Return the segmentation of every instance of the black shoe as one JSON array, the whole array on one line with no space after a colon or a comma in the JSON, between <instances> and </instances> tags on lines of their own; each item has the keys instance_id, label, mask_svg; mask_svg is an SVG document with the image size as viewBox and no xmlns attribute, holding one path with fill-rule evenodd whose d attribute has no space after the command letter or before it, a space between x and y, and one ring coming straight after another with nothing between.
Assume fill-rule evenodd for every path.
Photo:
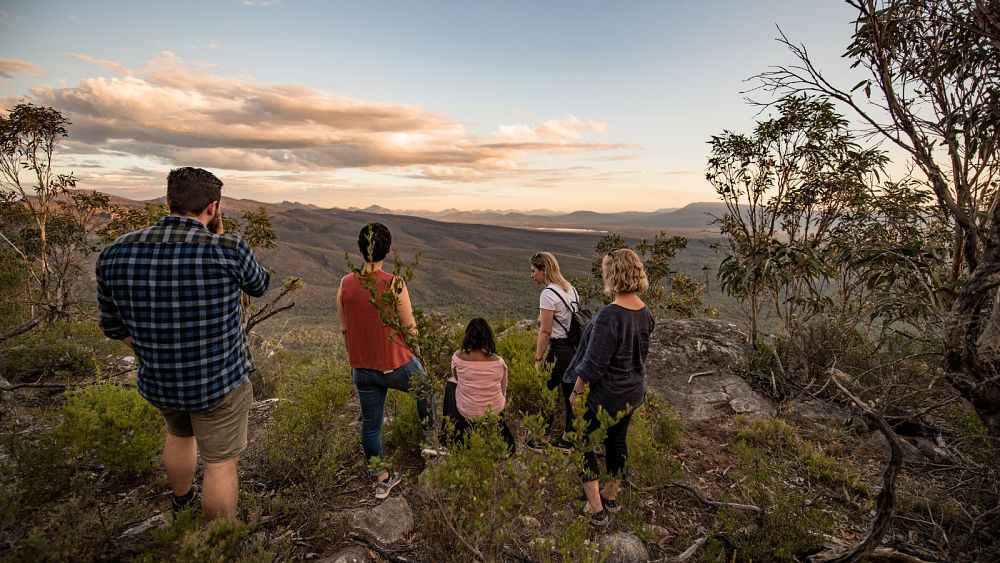
<instances>
[{"instance_id":1,"label":"black shoe","mask_svg":"<svg viewBox=\"0 0 1000 563\"><path fill-rule=\"evenodd\" d=\"M595 513L591 513L589 523L590 526L601 528L606 527L610 523L611 517L611 513L605 509Z\"/></svg>"},{"instance_id":2,"label":"black shoe","mask_svg":"<svg viewBox=\"0 0 1000 563\"><path fill-rule=\"evenodd\" d=\"M621 506L617 500L613 500L607 499L602 496L601 501L603 508L607 511L611 513L616 513L621 510Z\"/></svg>"},{"instance_id":3,"label":"black shoe","mask_svg":"<svg viewBox=\"0 0 1000 563\"><path fill-rule=\"evenodd\" d=\"M530 439L526 443L526 447L532 450L540 452L544 450L549 444L540 440Z\"/></svg>"},{"instance_id":4,"label":"black shoe","mask_svg":"<svg viewBox=\"0 0 1000 563\"><path fill-rule=\"evenodd\" d=\"M189 507L193 509L200 507L200 487L196 484L192 484L190 490L185 495L177 496L172 495L171 502L171 509L173 514L176 514Z\"/></svg>"},{"instance_id":5,"label":"black shoe","mask_svg":"<svg viewBox=\"0 0 1000 563\"><path fill-rule=\"evenodd\" d=\"M561 450L567 453L571 452L574 448L573 444L570 441L560 438L550 441L549 445L553 447Z\"/></svg>"}]
</instances>

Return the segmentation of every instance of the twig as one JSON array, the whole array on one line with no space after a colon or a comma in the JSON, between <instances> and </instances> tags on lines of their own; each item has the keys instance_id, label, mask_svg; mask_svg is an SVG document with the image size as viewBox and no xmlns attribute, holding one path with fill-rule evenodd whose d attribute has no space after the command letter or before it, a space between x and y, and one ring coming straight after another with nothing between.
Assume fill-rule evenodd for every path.
<instances>
[{"instance_id":1,"label":"twig","mask_svg":"<svg viewBox=\"0 0 1000 563\"><path fill-rule=\"evenodd\" d=\"M642 487L630 482L631 487L643 492L652 492L667 488L680 488L687 491L695 497L698 501L707 506L716 507L725 507L742 509L760 513L760 508L754 505L716 501L708 499L701 495L695 488L683 483L675 481L652 487Z\"/></svg>"},{"instance_id":2,"label":"twig","mask_svg":"<svg viewBox=\"0 0 1000 563\"><path fill-rule=\"evenodd\" d=\"M402 563L409 563L413 560L400 555L388 547L381 544L372 538L362 534L353 531L348 533L348 537L362 543L369 548L377 552L383 557L391 561Z\"/></svg>"},{"instance_id":3,"label":"twig","mask_svg":"<svg viewBox=\"0 0 1000 563\"><path fill-rule=\"evenodd\" d=\"M691 373L688 378L687 383L692 383L693 379L697 377L715 374L715 370L710 370L708 371Z\"/></svg>"},{"instance_id":4,"label":"twig","mask_svg":"<svg viewBox=\"0 0 1000 563\"><path fill-rule=\"evenodd\" d=\"M656 560L656 563L682 563L690 558L707 542L708 536L704 536L696 541L682 553L675 557Z\"/></svg>"},{"instance_id":5,"label":"twig","mask_svg":"<svg viewBox=\"0 0 1000 563\"><path fill-rule=\"evenodd\" d=\"M460 542L475 556L478 561L485 562L485 559L481 552L474 546L469 543L464 537L453 525L445 509L441 503L436 493L431 492L430 496L435 503L441 514L443 519L448 527Z\"/></svg>"},{"instance_id":6,"label":"twig","mask_svg":"<svg viewBox=\"0 0 1000 563\"><path fill-rule=\"evenodd\" d=\"M47 388L58 389L62 389L78 387L82 387L99 384L111 380L134 370L136 368L130 368L116 373L109 376L93 382L71 383L25 383L10 385L0 385L0 393L25 388L38 388L42 389ZM126 384L126 387L131 386Z\"/></svg>"}]
</instances>

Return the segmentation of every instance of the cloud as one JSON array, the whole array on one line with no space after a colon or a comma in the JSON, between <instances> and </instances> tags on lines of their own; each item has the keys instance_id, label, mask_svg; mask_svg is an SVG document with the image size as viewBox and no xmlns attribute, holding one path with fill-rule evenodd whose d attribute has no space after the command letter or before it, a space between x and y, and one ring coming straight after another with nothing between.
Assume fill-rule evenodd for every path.
<instances>
[{"instance_id":1,"label":"cloud","mask_svg":"<svg viewBox=\"0 0 1000 563\"><path fill-rule=\"evenodd\" d=\"M13 78L14 74L35 75L40 75L44 72L42 68L36 64L24 60L5 58L0 58L0 78L4 78L8 79Z\"/></svg>"},{"instance_id":2,"label":"cloud","mask_svg":"<svg viewBox=\"0 0 1000 563\"><path fill-rule=\"evenodd\" d=\"M249 172L327 172L345 168L388 172L415 178L457 182L474 182L535 173L523 162L531 155L614 151L631 146L589 139L606 131L605 123L582 120L573 115L532 124L501 125L484 138L474 135L455 119L416 106L357 99L294 84L263 84L250 77L213 74L210 66L187 64L171 52L163 52L136 69L79 53L70 53L76 58L112 70L117 76L87 78L68 88L36 87L30 91L36 103L57 107L73 121L70 146L82 153L100 152L135 155L156 160L167 166L186 165Z\"/></svg>"},{"instance_id":3,"label":"cloud","mask_svg":"<svg viewBox=\"0 0 1000 563\"><path fill-rule=\"evenodd\" d=\"M92 64L103 67L117 74L127 76L131 76L133 75L132 71L120 63L115 61L93 57L85 54L73 52L68 52L66 54L79 60Z\"/></svg>"}]
</instances>

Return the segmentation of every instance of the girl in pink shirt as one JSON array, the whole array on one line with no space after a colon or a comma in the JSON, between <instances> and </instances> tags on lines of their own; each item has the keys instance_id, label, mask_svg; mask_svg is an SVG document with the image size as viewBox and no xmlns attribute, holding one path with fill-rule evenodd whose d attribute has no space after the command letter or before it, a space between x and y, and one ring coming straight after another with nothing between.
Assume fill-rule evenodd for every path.
<instances>
[{"instance_id":1,"label":"girl in pink shirt","mask_svg":"<svg viewBox=\"0 0 1000 563\"><path fill-rule=\"evenodd\" d=\"M451 413L455 418L455 428L458 439L462 439L465 433L471 426L470 422L490 413L501 414L506 404L506 393L508 381L508 368L502 357L496 355L496 347L493 332L486 320L477 317L471 320L466 329L461 349L452 356L452 379L456 382L455 397L457 412ZM514 439L508 426L501 416L501 433L508 444L509 450L514 451Z\"/></svg>"}]
</instances>

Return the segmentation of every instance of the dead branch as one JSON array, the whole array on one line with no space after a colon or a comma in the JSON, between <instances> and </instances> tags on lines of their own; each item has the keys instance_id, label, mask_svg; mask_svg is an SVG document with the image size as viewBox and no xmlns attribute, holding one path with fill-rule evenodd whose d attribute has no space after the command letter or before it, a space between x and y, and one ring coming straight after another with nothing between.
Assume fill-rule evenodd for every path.
<instances>
[{"instance_id":1,"label":"dead branch","mask_svg":"<svg viewBox=\"0 0 1000 563\"><path fill-rule=\"evenodd\" d=\"M656 563L681 563L689 559L707 542L708 536L704 536L695 541L695 542L682 553L675 557L670 557L656 560Z\"/></svg>"},{"instance_id":2,"label":"dead branch","mask_svg":"<svg viewBox=\"0 0 1000 563\"><path fill-rule=\"evenodd\" d=\"M902 449L899 439L886 421L867 404L852 393L838 381L838 377L849 377L834 367L829 372L833 384L859 408L869 420L875 423L889 444L891 452L889 463L883 475L883 487L876 500L876 515L869 532L857 545L845 552L828 550L812 556L809 560L815 562L853 563L869 557L876 549L890 525L895 501L895 482L902 465Z\"/></svg>"},{"instance_id":3,"label":"dead branch","mask_svg":"<svg viewBox=\"0 0 1000 563\"><path fill-rule=\"evenodd\" d=\"M0 336L0 343L30 331L40 325L44 318L42 317L36 317Z\"/></svg>"},{"instance_id":4,"label":"dead branch","mask_svg":"<svg viewBox=\"0 0 1000 563\"><path fill-rule=\"evenodd\" d=\"M702 376L711 375L716 373L714 369L706 371L691 373L688 378L687 382L690 384L694 378Z\"/></svg>"},{"instance_id":5,"label":"dead branch","mask_svg":"<svg viewBox=\"0 0 1000 563\"><path fill-rule=\"evenodd\" d=\"M296 303L292 303L273 310L264 315L256 314L247 322L246 331L248 332L262 322L282 312L290 309L294 307Z\"/></svg>"},{"instance_id":6,"label":"dead branch","mask_svg":"<svg viewBox=\"0 0 1000 563\"><path fill-rule=\"evenodd\" d=\"M629 483L634 489L644 492L653 492L667 488L680 488L688 492L704 505L717 508L722 507L735 508L757 512L761 512L760 508L754 505L716 501L708 499L702 495L695 489L689 485L675 481L651 487L642 487L630 482Z\"/></svg>"},{"instance_id":7,"label":"dead branch","mask_svg":"<svg viewBox=\"0 0 1000 563\"><path fill-rule=\"evenodd\" d=\"M370 549L379 553L379 555L389 561L401 563L411 563L413 560L399 554L390 548L363 534L352 531L348 533L348 537L358 542L363 544Z\"/></svg>"}]
</instances>

